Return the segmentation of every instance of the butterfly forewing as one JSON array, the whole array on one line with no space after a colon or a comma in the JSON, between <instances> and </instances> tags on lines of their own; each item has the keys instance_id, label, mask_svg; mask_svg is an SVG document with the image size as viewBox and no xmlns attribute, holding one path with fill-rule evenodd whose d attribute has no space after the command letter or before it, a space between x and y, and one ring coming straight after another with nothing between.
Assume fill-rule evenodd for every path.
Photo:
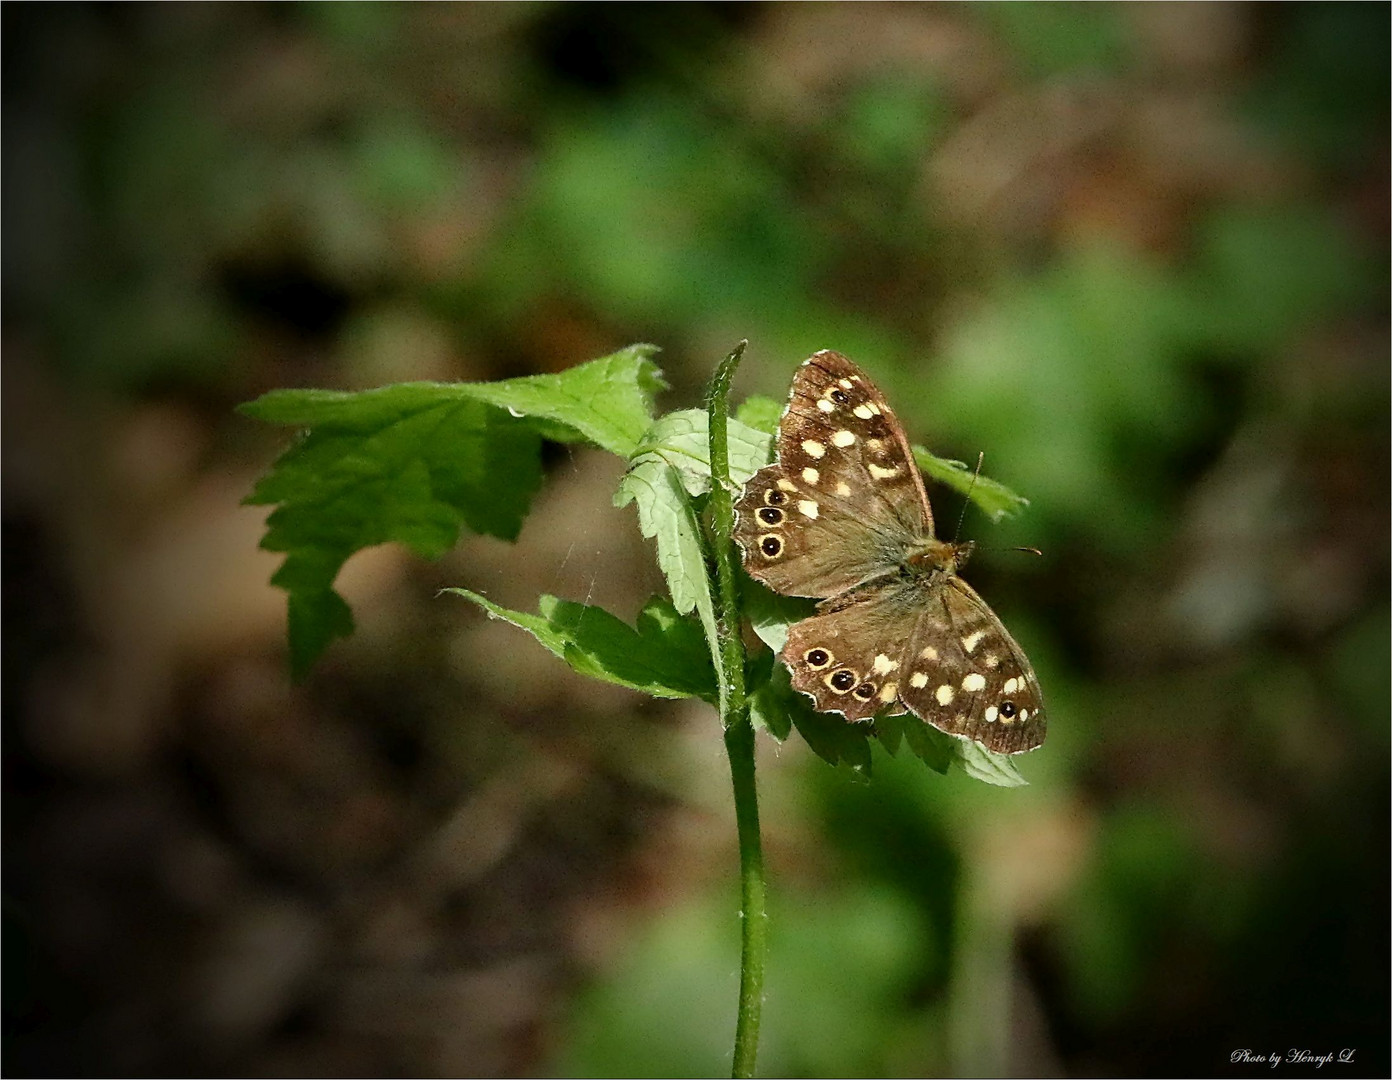
<instances>
[{"instance_id":1,"label":"butterfly forewing","mask_svg":"<svg viewBox=\"0 0 1392 1080\"><path fill-rule=\"evenodd\" d=\"M839 508L840 501L812 491L803 475L793 481L781 464L772 464L754 474L736 505L735 539L739 543L747 572L779 593L820 598L833 596L882 575L891 569L902 540L896 539L902 531L894 520L865 520Z\"/></svg>"},{"instance_id":2,"label":"butterfly forewing","mask_svg":"<svg viewBox=\"0 0 1392 1080\"><path fill-rule=\"evenodd\" d=\"M792 626L781 657L790 669L794 687L812 697L819 710L838 712L853 722L908 709L943 731L973 739L992 750L1009 754L1035 748L1044 739L1045 721L1038 685L1027 659L989 608L956 573L970 546L935 541L930 506L904 430L876 387L848 358L825 350L810 357L797 372L779 428L777 461L754 474L738 501L735 533L747 572L780 593L819 598L818 613Z\"/></svg>"},{"instance_id":3,"label":"butterfly forewing","mask_svg":"<svg viewBox=\"0 0 1392 1080\"><path fill-rule=\"evenodd\" d=\"M932 518L923 483L901 425L877 387L845 356L825 349L806 360L794 378L786 411L780 423L778 450L780 464L799 477L816 475L816 483L809 485L828 500L839 500L842 512L878 520L892 520L910 535L932 535Z\"/></svg>"},{"instance_id":4,"label":"butterfly forewing","mask_svg":"<svg viewBox=\"0 0 1392 1080\"><path fill-rule=\"evenodd\" d=\"M735 538L742 550L747 571L779 593L822 598L833 596L897 569L902 553L921 537L931 535L931 517L921 479L899 425L876 387L845 356L825 350L808 359L797 372L779 430L777 463L755 474L737 503Z\"/></svg>"}]
</instances>

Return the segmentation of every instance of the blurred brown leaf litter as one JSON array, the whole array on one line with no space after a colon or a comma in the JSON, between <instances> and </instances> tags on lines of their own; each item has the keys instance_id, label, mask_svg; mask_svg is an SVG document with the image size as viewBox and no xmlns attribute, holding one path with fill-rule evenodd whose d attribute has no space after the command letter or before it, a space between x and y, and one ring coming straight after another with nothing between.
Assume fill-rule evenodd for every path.
<instances>
[{"instance_id":1,"label":"blurred brown leaf litter","mask_svg":"<svg viewBox=\"0 0 1392 1080\"><path fill-rule=\"evenodd\" d=\"M917 441L986 468L1033 500L1027 515L996 528L969 514L964 532L992 549L1033 544L1043 560L983 552L970 577L1029 649L1050 702L1051 740L1022 767L1032 786L1006 793L879 755L872 784L855 784L792 741L759 749L773 938L760 1070L768 1075L1246 1075L1235 1050L1357 1051L1340 1076L1388 1073L1388 10L1384 4L834 4L7 6L3 7L5 1071L18 1075L715 1075L727 1070L734 1009L736 856L725 763L713 713L582 680L524 638L435 591L459 584L521 609L545 591L632 617L662 581L628 511L609 503L622 463L583 448L548 448L546 484L516 546L470 536L436 565L384 547L354 557L338 580L359 625L301 687L288 683L276 558L258 550L264 512L238 504L284 443L231 409L270 388L499 377L558 370L644 339L662 344L668 408L687 407L731 342L752 340L738 391L782 396L796 361L833 346L875 374Z\"/></svg>"}]
</instances>

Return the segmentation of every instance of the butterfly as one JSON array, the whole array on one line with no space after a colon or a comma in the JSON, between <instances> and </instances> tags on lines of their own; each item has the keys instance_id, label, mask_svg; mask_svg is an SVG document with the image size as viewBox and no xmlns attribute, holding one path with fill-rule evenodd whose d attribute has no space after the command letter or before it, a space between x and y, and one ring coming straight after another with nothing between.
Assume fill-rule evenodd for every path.
<instances>
[{"instance_id":1,"label":"butterfly","mask_svg":"<svg viewBox=\"0 0 1392 1080\"><path fill-rule=\"evenodd\" d=\"M1027 658L996 615L959 575L975 545L936 539L930 502L904 430L875 384L847 357L827 349L808 358L798 370L779 424L776 461L754 473L737 501L734 533L746 572L778 593L819 599L815 614L791 626L781 655L795 688L812 698L818 711L839 713L853 723L908 710L942 731L974 740L996 753L1019 753L1037 748L1045 737L1046 721L1039 684Z\"/></svg>"}]
</instances>

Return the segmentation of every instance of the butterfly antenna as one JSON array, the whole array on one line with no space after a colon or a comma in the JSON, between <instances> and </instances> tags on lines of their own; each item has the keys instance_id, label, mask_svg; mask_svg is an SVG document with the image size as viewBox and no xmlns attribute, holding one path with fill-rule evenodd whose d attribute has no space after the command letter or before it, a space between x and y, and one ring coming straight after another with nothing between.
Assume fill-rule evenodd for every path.
<instances>
[{"instance_id":1,"label":"butterfly antenna","mask_svg":"<svg viewBox=\"0 0 1392 1080\"><path fill-rule=\"evenodd\" d=\"M978 461L960 513L952 543L956 543L960 535L967 508L970 503L972 493L979 477L984 459L984 451L979 451Z\"/></svg>"},{"instance_id":2,"label":"butterfly antenna","mask_svg":"<svg viewBox=\"0 0 1392 1080\"><path fill-rule=\"evenodd\" d=\"M967 507L977 481L980 475L984 459L984 451L980 451L978 457L978 461L960 515L953 541L955 544L960 534ZM1042 557L1043 553L1040 549L1029 546L1017 546L1000 550L1008 550L1031 554Z\"/></svg>"}]
</instances>

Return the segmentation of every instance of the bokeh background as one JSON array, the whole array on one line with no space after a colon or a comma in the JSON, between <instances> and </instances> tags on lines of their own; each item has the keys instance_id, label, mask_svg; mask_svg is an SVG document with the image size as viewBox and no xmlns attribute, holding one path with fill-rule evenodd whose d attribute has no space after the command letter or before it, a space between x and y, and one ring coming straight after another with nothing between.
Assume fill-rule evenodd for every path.
<instances>
[{"instance_id":1,"label":"bokeh background","mask_svg":"<svg viewBox=\"0 0 1392 1080\"><path fill-rule=\"evenodd\" d=\"M552 448L545 488L517 545L472 537L437 565L386 547L355 556L340 578L360 625L299 687L288 683L276 558L257 549L265 510L238 505L288 437L233 414L234 405L278 386L364 388L407 379L487 379L558 370L643 339L663 346L667 408L686 407L734 340L752 340L736 391L781 396L802 356L834 346L873 373L918 442L972 462L1031 497L1029 512L998 527L969 512L962 532L984 544L968 575L1032 653L1052 712L1048 744L1020 763L1030 788L999 790L878 754L871 784L830 769L794 739L759 751L773 937L760 1071L767 1075L1252 1075L1277 1071L1230 1055L1354 1050L1330 1075L1388 1075L1389 995L1389 11L1386 5L520 4L3 7L4 1063L8 1075L721 1075L730 1063L737 965L736 844L716 717L697 703L657 703L576 676L526 637L435 590L456 583L525 609L546 591L632 616L661 582L629 509L609 505L622 463L593 450ZM939 520L952 523L960 504L936 491Z\"/></svg>"}]
</instances>

